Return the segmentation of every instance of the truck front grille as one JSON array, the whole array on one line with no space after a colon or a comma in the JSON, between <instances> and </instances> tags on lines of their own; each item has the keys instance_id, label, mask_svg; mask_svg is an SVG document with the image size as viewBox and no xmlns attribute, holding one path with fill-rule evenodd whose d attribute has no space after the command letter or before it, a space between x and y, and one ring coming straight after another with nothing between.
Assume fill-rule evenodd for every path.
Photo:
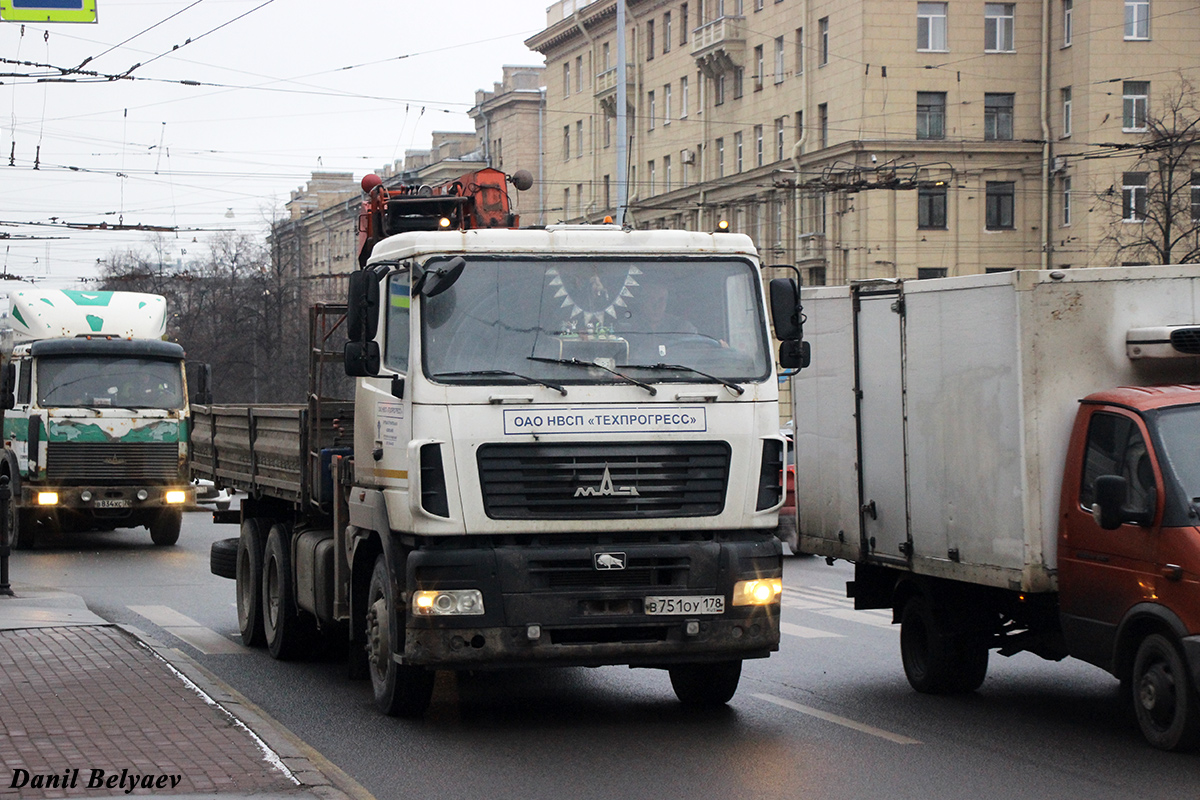
<instances>
[{"instance_id":1,"label":"truck front grille","mask_svg":"<svg viewBox=\"0 0 1200 800\"><path fill-rule=\"evenodd\" d=\"M725 442L694 442L672 443L649 442L605 444L573 443L490 444L479 447L478 460L485 512L492 519L603 519L716 516L724 509L731 450Z\"/></svg>"},{"instance_id":2,"label":"truck front grille","mask_svg":"<svg viewBox=\"0 0 1200 800\"><path fill-rule=\"evenodd\" d=\"M651 589L667 587L687 588L691 562L688 558L674 557L667 558L632 556L623 570L597 570L592 558L570 558L556 559L548 557L531 559L528 568L531 586L540 590L558 590L628 588Z\"/></svg>"},{"instance_id":3,"label":"truck front grille","mask_svg":"<svg viewBox=\"0 0 1200 800\"><path fill-rule=\"evenodd\" d=\"M49 442L46 467L49 480L71 483L122 484L175 482L179 480L179 445L175 443Z\"/></svg>"}]
</instances>

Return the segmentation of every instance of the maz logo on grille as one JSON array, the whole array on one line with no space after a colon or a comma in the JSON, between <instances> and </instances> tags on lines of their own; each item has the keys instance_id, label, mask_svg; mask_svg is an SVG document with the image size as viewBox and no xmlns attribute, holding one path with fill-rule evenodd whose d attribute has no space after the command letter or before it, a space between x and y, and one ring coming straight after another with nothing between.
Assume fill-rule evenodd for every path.
<instances>
[{"instance_id":1,"label":"maz logo on grille","mask_svg":"<svg viewBox=\"0 0 1200 800\"><path fill-rule=\"evenodd\" d=\"M111 456L101 459L103 463L113 466L122 466L126 464L126 460L117 456Z\"/></svg>"},{"instance_id":2,"label":"maz logo on grille","mask_svg":"<svg viewBox=\"0 0 1200 800\"><path fill-rule=\"evenodd\" d=\"M627 558L625 552L615 552L611 553L597 553L593 555L594 565L597 570L625 570Z\"/></svg>"},{"instance_id":3,"label":"maz logo on grille","mask_svg":"<svg viewBox=\"0 0 1200 800\"><path fill-rule=\"evenodd\" d=\"M608 466L606 465L599 487L581 486L576 489L574 497L617 496L641 496L636 486L630 486L614 487Z\"/></svg>"}]
</instances>

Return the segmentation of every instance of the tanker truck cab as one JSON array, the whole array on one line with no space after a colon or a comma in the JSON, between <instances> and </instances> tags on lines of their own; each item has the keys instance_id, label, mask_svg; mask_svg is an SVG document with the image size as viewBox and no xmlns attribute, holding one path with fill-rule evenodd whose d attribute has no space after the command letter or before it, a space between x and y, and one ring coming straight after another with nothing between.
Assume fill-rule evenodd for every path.
<instances>
[{"instance_id":1,"label":"tanker truck cab","mask_svg":"<svg viewBox=\"0 0 1200 800\"><path fill-rule=\"evenodd\" d=\"M1131 700L1144 735L1157 746L1172 749L1187 743L1200 743L1200 713L1194 688L1200 679L1200 385L1125 387L1091 395L1083 400L1073 430L1064 477L1058 563L1060 617L1069 652L1115 674L1133 694Z\"/></svg>"},{"instance_id":2,"label":"tanker truck cab","mask_svg":"<svg viewBox=\"0 0 1200 800\"><path fill-rule=\"evenodd\" d=\"M413 711L409 689L428 702L428 669L546 664L595 666L609 664L667 668L677 694L686 702L726 702L736 688L743 658L763 658L778 647L781 562L776 527L784 442L778 431L778 396L757 257L747 236L670 231L638 232L598 225L515 230L398 234L377 244L366 267L351 278L346 371L357 376L354 481L349 500L351 570L373 575L366 597L369 667L380 707L393 714Z\"/></svg>"}]
</instances>

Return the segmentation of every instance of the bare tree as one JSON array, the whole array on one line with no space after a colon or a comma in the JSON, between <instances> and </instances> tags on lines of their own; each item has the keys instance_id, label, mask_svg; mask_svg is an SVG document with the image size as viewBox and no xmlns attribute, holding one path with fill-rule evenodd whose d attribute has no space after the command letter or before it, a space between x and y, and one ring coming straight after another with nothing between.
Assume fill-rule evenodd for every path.
<instances>
[{"instance_id":1,"label":"bare tree","mask_svg":"<svg viewBox=\"0 0 1200 800\"><path fill-rule=\"evenodd\" d=\"M1153 264L1191 263L1200 262L1200 170L1194 163L1200 160L1200 95L1191 82L1181 76L1179 83L1148 110L1132 107L1133 124L1143 123L1146 130L1135 162L1123 173L1120 186L1112 185L1098 195L1099 204L1112 210L1111 222L1103 241L1113 248L1120 263Z\"/></svg>"}]
</instances>

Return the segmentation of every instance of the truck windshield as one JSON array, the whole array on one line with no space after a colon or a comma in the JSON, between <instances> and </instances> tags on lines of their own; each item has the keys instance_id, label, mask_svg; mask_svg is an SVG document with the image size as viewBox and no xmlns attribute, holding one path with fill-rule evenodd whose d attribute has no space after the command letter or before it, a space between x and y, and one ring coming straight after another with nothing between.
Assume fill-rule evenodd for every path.
<instances>
[{"instance_id":1,"label":"truck windshield","mask_svg":"<svg viewBox=\"0 0 1200 800\"><path fill-rule=\"evenodd\" d=\"M39 358L36 367L37 405L45 407L181 409L183 405L182 369L179 362L142 358L87 356Z\"/></svg>"},{"instance_id":2,"label":"truck windshield","mask_svg":"<svg viewBox=\"0 0 1200 800\"><path fill-rule=\"evenodd\" d=\"M668 260L530 259L471 258L459 280L446 292L423 299L422 335L424 369L431 378L446 383L496 382L498 369L512 373L507 380L521 382L523 377L556 383L623 383L623 378L603 369L580 369L580 362L599 364L641 381L703 382L705 374L729 381L764 381L770 374L771 359L763 316L759 274L750 262L733 258L707 258ZM662 364L681 365L689 369L663 369Z\"/></svg>"},{"instance_id":3,"label":"truck windshield","mask_svg":"<svg viewBox=\"0 0 1200 800\"><path fill-rule=\"evenodd\" d=\"M1188 498L1194 503L1200 503L1200 404L1163 409L1156 414L1156 422L1163 452L1168 466Z\"/></svg>"}]
</instances>

